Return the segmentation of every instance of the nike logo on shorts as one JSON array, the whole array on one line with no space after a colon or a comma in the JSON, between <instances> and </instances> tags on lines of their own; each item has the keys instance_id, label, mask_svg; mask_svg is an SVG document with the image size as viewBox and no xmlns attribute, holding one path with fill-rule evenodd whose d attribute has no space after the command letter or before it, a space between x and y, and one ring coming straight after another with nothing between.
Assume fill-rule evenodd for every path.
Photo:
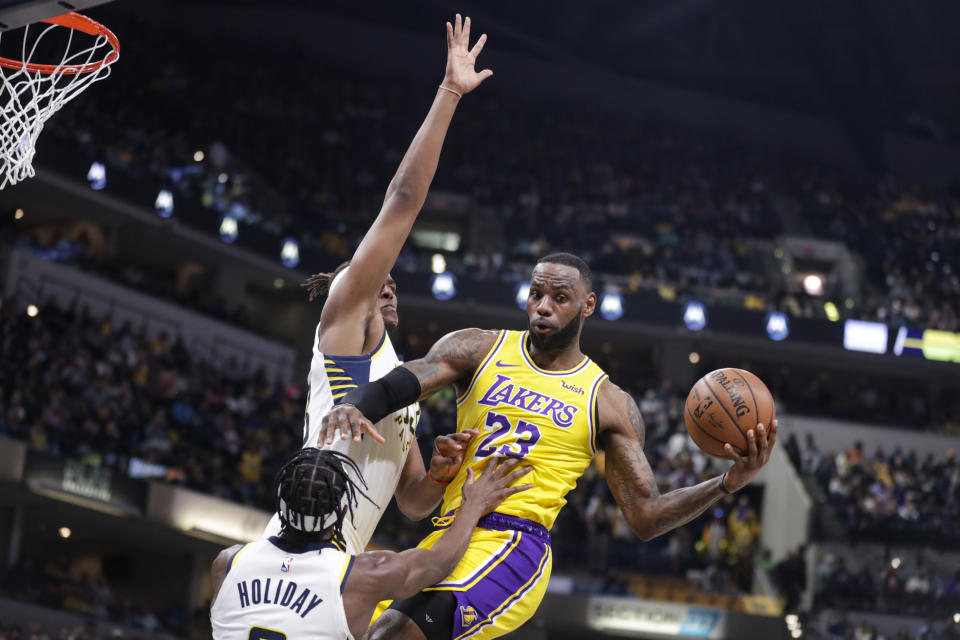
<instances>
[{"instance_id":1,"label":"nike logo on shorts","mask_svg":"<svg viewBox=\"0 0 960 640\"><path fill-rule=\"evenodd\" d=\"M513 367L520 366L517 364L509 364L501 363L503 362L499 360L494 364L499 367Z\"/></svg>"}]
</instances>

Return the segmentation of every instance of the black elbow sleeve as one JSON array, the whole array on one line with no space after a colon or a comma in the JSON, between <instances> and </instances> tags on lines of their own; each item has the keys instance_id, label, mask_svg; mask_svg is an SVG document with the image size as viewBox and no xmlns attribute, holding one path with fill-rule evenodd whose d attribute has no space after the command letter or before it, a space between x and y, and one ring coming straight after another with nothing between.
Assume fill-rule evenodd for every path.
<instances>
[{"instance_id":1,"label":"black elbow sleeve","mask_svg":"<svg viewBox=\"0 0 960 640\"><path fill-rule=\"evenodd\" d=\"M349 404L354 406L369 420L375 424L391 413L409 405L415 402L419 399L421 392L420 382L414 373L404 367L397 367L384 377L352 390L343 397L341 404Z\"/></svg>"}]
</instances>

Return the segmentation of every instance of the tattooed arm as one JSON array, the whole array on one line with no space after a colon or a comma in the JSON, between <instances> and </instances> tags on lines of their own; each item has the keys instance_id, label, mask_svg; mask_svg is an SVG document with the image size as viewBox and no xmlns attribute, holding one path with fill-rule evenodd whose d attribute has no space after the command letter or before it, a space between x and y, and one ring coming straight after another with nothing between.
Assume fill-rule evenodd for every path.
<instances>
[{"instance_id":1,"label":"tattooed arm","mask_svg":"<svg viewBox=\"0 0 960 640\"><path fill-rule=\"evenodd\" d=\"M499 332L476 329L465 329L448 334L436 343L424 358L405 363L402 367L415 375L420 388L419 400L423 400L450 384L455 384L459 394L465 391L476 370L495 343ZM374 427L370 417L380 420L377 416L366 416L355 406L346 403L335 406L323 419L318 441L333 444L335 430L340 429L342 439L352 438L358 441L365 432L381 444L384 440ZM412 402L414 398L408 398L395 407L389 405L381 415L386 415ZM346 399L355 394L362 395L369 385L365 385L350 393Z\"/></svg>"},{"instance_id":2,"label":"tattooed arm","mask_svg":"<svg viewBox=\"0 0 960 640\"><path fill-rule=\"evenodd\" d=\"M776 436L776 420L766 434L763 425L758 425L759 439L752 430L748 432L749 454L745 457L736 456L729 448L728 453L736 462L727 473L696 485L661 494L650 466L643 452L645 433L641 415L634 399L608 380L601 385L599 399L599 439L606 456L606 480L629 525L643 540L649 540L689 522L697 517L726 494L725 487L732 492L744 487L767 461Z\"/></svg>"}]
</instances>

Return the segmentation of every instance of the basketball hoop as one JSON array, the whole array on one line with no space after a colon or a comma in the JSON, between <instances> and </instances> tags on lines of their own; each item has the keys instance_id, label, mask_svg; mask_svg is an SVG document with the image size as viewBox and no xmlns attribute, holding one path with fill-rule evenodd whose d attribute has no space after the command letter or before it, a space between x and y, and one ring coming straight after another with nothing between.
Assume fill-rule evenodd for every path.
<instances>
[{"instance_id":1,"label":"basketball hoop","mask_svg":"<svg viewBox=\"0 0 960 640\"><path fill-rule=\"evenodd\" d=\"M23 27L22 60L0 57L0 183L0 189L36 175L32 164L36 142L47 120L64 105L95 82L108 76L112 65L119 57L119 42L111 31L94 20L77 13L69 13ZM58 36L66 39L66 48L58 64L40 64L32 60L42 42L44 48L56 45ZM6 33L0 35L6 41L14 35ZM31 25L36 35L31 37Z\"/></svg>"}]
</instances>

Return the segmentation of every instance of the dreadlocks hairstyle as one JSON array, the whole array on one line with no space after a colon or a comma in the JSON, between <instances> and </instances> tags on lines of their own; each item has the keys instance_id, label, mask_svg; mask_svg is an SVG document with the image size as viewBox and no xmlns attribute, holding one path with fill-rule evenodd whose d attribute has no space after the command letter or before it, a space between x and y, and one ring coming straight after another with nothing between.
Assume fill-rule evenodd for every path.
<instances>
[{"instance_id":1,"label":"dreadlocks hairstyle","mask_svg":"<svg viewBox=\"0 0 960 640\"><path fill-rule=\"evenodd\" d=\"M277 477L276 509L281 523L281 533L294 546L303 546L308 543L329 539L341 540L344 516L348 513L353 518L354 507L358 504L358 495L373 503L360 487L368 488L357 465L351 458L338 452L309 447L296 453L279 471Z\"/></svg>"},{"instance_id":2,"label":"dreadlocks hairstyle","mask_svg":"<svg viewBox=\"0 0 960 640\"><path fill-rule=\"evenodd\" d=\"M334 280L339 274L349 266L350 262L349 260L339 265L333 272L327 273L319 273L310 276L300 285L308 290L308 300L311 302L318 298L322 298L327 295Z\"/></svg>"}]
</instances>

